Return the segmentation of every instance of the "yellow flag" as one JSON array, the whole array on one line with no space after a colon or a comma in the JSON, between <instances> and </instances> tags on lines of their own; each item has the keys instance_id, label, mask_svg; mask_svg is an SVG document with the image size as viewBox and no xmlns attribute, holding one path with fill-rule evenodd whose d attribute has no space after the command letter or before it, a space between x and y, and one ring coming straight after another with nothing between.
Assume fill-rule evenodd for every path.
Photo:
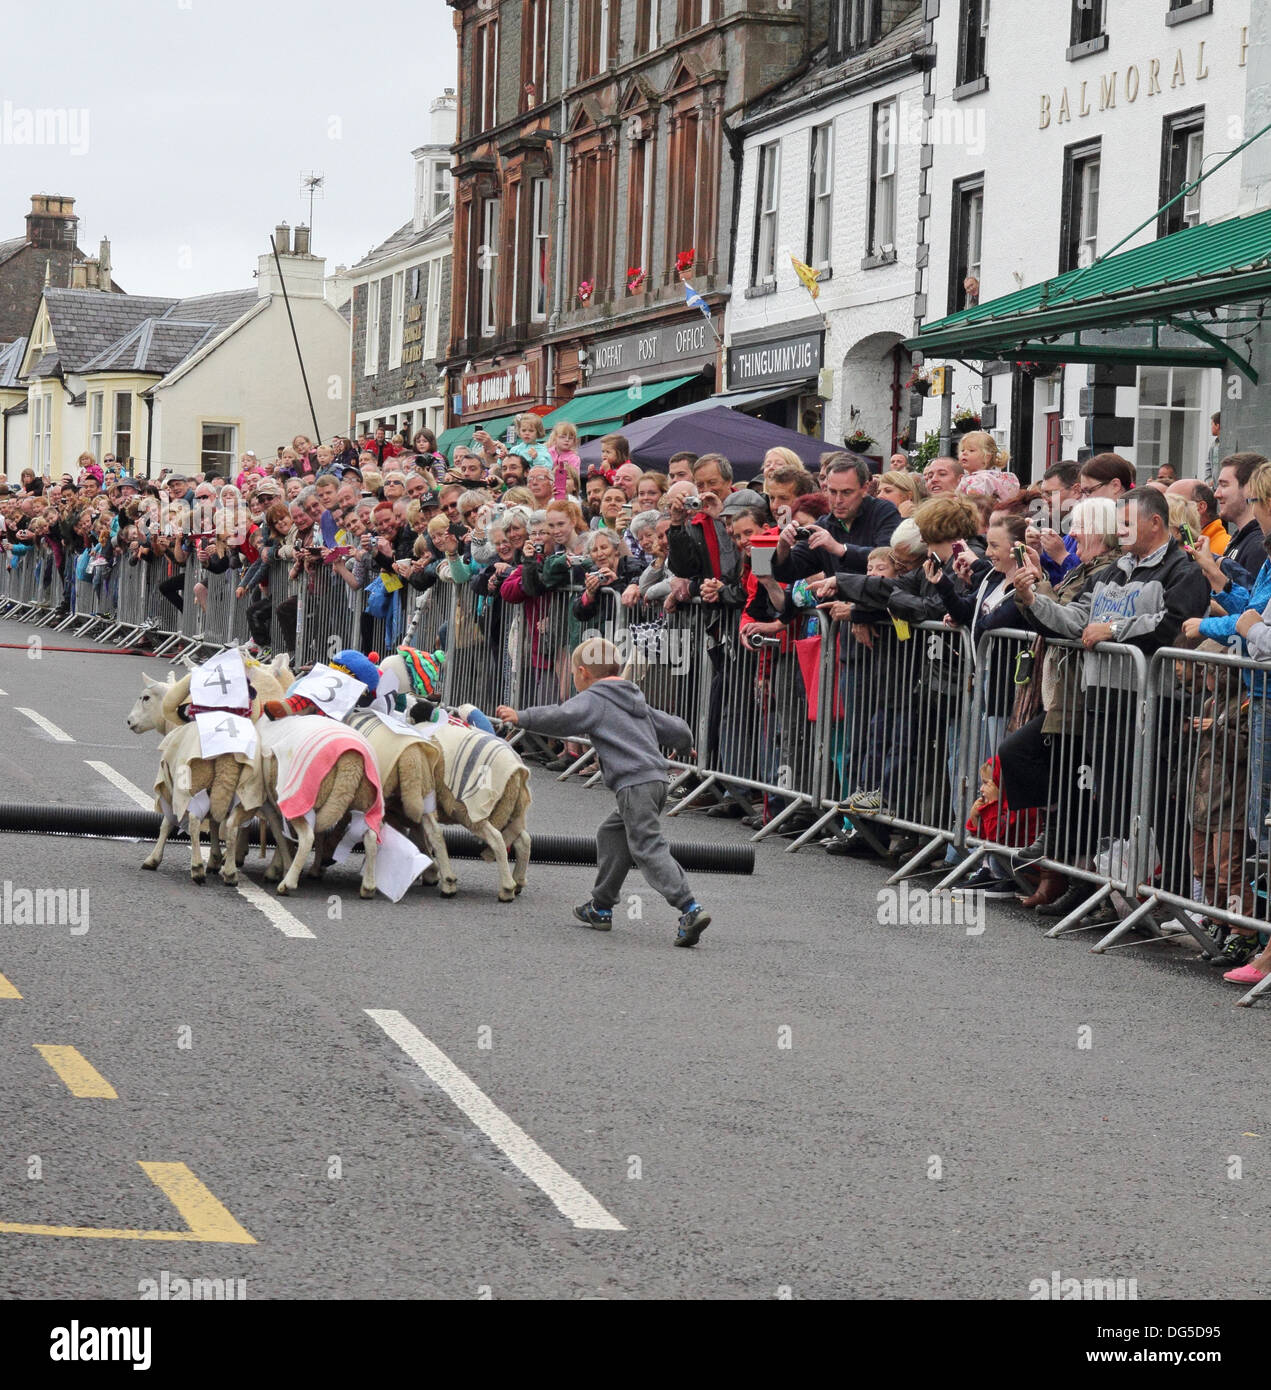
<instances>
[{"instance_id":1,"label":"yellow flag","mask_svg":"<svg viewBox=\"0 0 1271 1390\"><path fill-rule=\"evenodd\" d=\"M817 281L817 274L811 267L799 260L791 252L790 256L796 275L814 300L819 297L819 285Z\"/></svg>"}]
</instances>

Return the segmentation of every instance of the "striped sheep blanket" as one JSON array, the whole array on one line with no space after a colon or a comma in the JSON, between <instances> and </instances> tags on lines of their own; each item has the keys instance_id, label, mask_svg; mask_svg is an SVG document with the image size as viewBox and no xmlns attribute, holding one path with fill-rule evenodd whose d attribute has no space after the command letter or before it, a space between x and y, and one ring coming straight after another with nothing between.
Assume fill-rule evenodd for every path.
<instances>
[{"instance_id":1,"label":"striped sheep blanket","mask_svg":"<svg viewBox=\"0 0 1271 1390\"><path fill-rule=\"evenodd\" d=\"M258 726L263 757L276 761L275 798L281 813L289 819L299 819L313 809L321 783L343 753L353 751L362 757L366 775L376 788L376 801L366 813L367 823L379 838L383 815L383 801L380 780L374 752L364 737L356 731L323 715L292 716L274 721L262 720Z\"/></svg>"},{"instance_id":2,"label":"striped sheep blanket","mask_svg":"<svg viewBox=\"0 0 1271 1390\"><path fill-rule=\"evenodd\" d=\"M429 726L443 754L445 786L455 801L462 805L472 824L489 819L509 783L518 776L528 780L528 770L513 749L502 739L475 728L450 722L442 722Z\"/></svg>"}]
</instances>

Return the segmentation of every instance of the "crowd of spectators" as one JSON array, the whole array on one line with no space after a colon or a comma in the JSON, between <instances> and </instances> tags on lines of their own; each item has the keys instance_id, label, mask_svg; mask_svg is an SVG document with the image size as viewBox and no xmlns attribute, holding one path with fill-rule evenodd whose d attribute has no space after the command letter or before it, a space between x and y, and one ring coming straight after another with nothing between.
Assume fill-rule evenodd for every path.
<instances>
[{"instance_id":1,"label":"crowd of spectators","mask_svg":"<svg viewBox=\"0 0 1271 1390\"><path fill-rule=\"evenodd\" d=\"M959 730L928 721L922 729L945 810L999 846L968 885L1002 896L1019 888L1013 870L1046 860L1090 869L1123 822L1127 760L1106 754L1134 737L1132 698L1104 644L1152 652L1183 645L1271 660L1271 463L1249 452L1217 460L1216 484L1164 475L1140 484L1129 461L1111 453L1053 466L1028 488L1010 471L990 433L962 435L956 457L935 457L919 472L902 453L879 473L850 452L827 452L814 472L791 450L770 450L757 477L741 485L722 454L676 454L662 473L633 463L623 435L603 438L600 465L584 471L571 425L546 433L540 415L518 415L511 443L478 431L446 459L431 432L314 442L300 434L267 463L246 452L235 470L138 478L87 454L57 480L27 472L0 491L0 544L9 570L34 554L55 581L62 611L70 612L85 592L105 592L125 567L148 565L171 612L203 599L202 578L228 572L257 651L266 652L274 629L293 647L300 588L319 581L363 592L361 647L369 651L371 615L399 615L377 639L402 637L412 604L440 584L466 587L482 615L520 606L535 619L553 590L569 594L566 643L607 604L652 627L687 607L708 615L710 793L693 802L709 814L763 825L775 815L796 835L820 817L811 804L792 814L776 776L743 773L740 746L758 727L741 702L772 688L773 664L833 635L839 666L831 717L853 725L854 752L842 741L841 813L822 842L832 855L905 854L915 843L906 831L887 829L905 772L893 750L914 733L908 702L951 691L910 664L911 688L863 711L912 625L934 622L983 653L994 630L1028 634L1024 648L980 671L982 717L974 731L975 802L956 785ZM1206 739L1247 726L1247 735L1223 744L1219 779L1210 742L1193 759L1194 785L1160 776L1159 853L1162 886L1189 897L1196 886L1249 910L1246 854L1271 854L1271 711L1265 675L1222 675L1209 686ZM1044 915L1066 913L1087 887L1046 866L1022 901ZM1225 963L1261 975L1256 934L1237 928L1226 937ZM1216 839L1181 802L1212 805L1221 780L1231 823ZM730 674L729 653L746 653L759 662L744 694ZM553 766L566 767L576 749L555 746ZM779 732L787 743L795 722L787 708ZM1091 777L1056 774L1099 762Z\"/></svg>"}]
</instances>

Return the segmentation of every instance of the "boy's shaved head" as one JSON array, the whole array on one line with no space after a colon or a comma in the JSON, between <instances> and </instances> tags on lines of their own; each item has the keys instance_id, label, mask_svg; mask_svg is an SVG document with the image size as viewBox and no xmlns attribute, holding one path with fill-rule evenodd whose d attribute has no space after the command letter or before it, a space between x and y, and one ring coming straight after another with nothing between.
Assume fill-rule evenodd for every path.
<instances>
[{"instance_id":1,"label":"boy's shaved head","mask_svg":"<svg viewBox=\"0 0 1271 1390\"><path fill-rule=\"evenodd\" d=\"M571 656L571 667L585 669L593 679L602 679L618 675L621 670L621 662L616 648L612 642L599 637L593 637L585 640L574 649Z\"/></svg>"}]
</instances>

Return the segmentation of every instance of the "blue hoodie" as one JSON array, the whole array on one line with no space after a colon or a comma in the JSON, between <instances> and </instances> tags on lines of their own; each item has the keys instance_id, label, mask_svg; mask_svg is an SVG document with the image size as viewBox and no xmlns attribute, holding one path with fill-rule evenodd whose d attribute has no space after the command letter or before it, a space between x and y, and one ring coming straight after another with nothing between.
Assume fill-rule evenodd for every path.
<instances>
[{"instance_id":1,"label":"blue hoodie","mask_svg":"<svg viewBox=\"0 0 1271 1390\"><path fill-rule=\"evenodd\" d=\"M1200 636L1231 646L1233 636L1238 644L1233 648L1242 656L1249 656L1248 644L1237 632L1237 623L1241 615L1250 608L1262 613L1271 602L1271 558L1263 562L1251 589L1233 582L1230 589L1214 592L1212 597L1226 612L1226 616L1205 618L1200 622ZM1268 694L1267 674L1244 671L1245 682L1254 694L1264 697Z\"/></svg>"}]
</instances>

